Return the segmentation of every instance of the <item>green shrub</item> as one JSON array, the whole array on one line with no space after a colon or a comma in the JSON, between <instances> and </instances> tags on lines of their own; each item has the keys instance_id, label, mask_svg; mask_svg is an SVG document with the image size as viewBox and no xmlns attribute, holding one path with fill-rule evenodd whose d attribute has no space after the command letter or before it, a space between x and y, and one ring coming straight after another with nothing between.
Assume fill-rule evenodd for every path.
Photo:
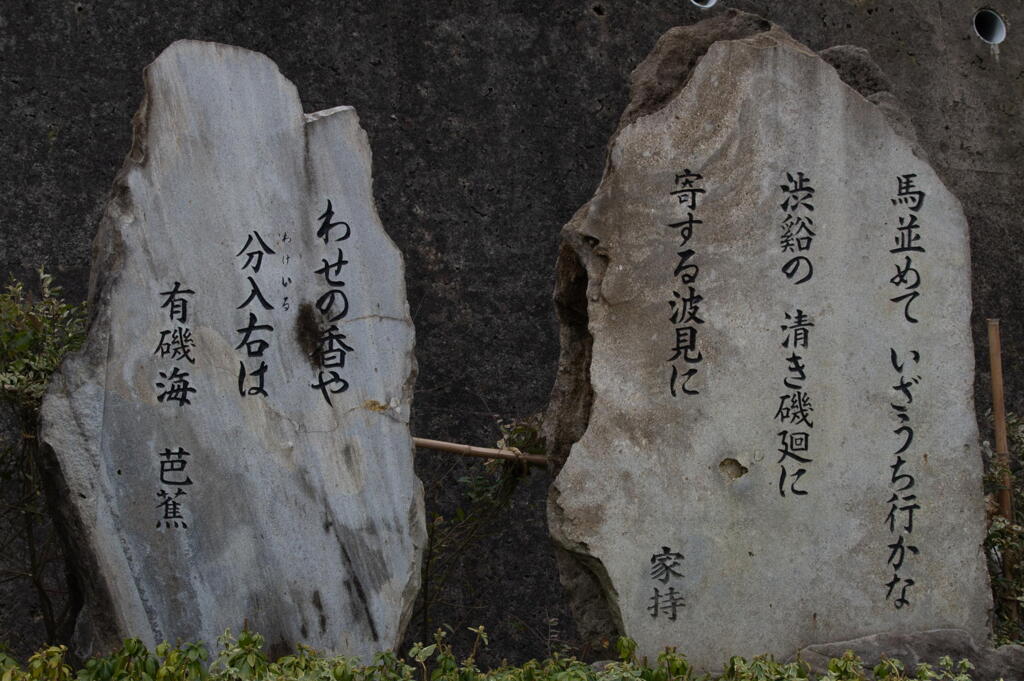
<instances>
[{"instance_id":1,"label":"green shrub","mask_svg":"<svg viewBox=\"0 0 1024 681\"><path fill-rule=\"evenodd\" d=\"M617 647L621 658L598 669L575 658L555 655L543 661L532 660L520 666L504 666L484 672L476 666L476 655L487 642L487 634L482 627L470 629L476 636L471 652L460 661L446 639L446 633L439 629L430 645L416 644L409 652L409 662L391 652L381 652L366 666L352 658L324 656L303 645L296 654L271 661L263 650L264 638L245 629L235 638L229 631L219 638L220 652L208 666L206 650L199 643L174 647L162 642L152 653L138 639L127 639L121 649L109 656L91 659L75 674L65 660L66 650L63 646L47 648L31 657L24 670L11 658L0 654L0 681L116 681L716 681L813 681L808 668L803 662L781 663L766 655L749 660L733 656L719 675L696 675L685 656L667 648L652 665L635 657L636 643L622 638ZM869 673L852 653L830 660L827 672L816 681L970 681L970 662L955 663L948 657L942 659L937 669L921 663L911 675L898 660L885 660Z\"/></svg>"},{"instance_id":2,"label":"green shrub","mask_svg":"<svg viewBox=\"0 0 1024 681\"><path fill-rule=\"evenodd\" d=\"M1013 643L1024 644L1024 546L1024 477L1019 465L1024 459L1024 419L1014 413L1007 413L1007 432L1009 445L1011 468L1016 467L1011 493L1013 501L1013 518L1009 520L997 515L992 516L985 544L994 602L994 631L997 644ZM1002 484L1002 479L1005 468L1001 467L989 442L982 442L982 448L987 460L986 489L991 503ZM1008 576L1005 568L1008 561L1011 568ZM990 423L992 418L990 412L987 417Z\"/></svg>"},{"instance_id":3,"label":"green shrub","mask_svg":"<svg viewBox=\"0 0 1024 681\"><path fill-rule=\"evenodd\" d=\"M57 643L66 636L74 616L74 604L65 592L70 570L63 557L50 520L51 514L44 497L37 439L40 406L50 377L67 354L80 346L85 336L85 308L65 303L51 277L40 268L40 296L35 297L27 293L22 283L12 281L0 295L0 402L13 409L21 433L12 444L0 443L0 482L6 482L7 494L0 508L0 582L18 580L27 582L36 595L49 644Z\"/></svg>"}]
</instances>

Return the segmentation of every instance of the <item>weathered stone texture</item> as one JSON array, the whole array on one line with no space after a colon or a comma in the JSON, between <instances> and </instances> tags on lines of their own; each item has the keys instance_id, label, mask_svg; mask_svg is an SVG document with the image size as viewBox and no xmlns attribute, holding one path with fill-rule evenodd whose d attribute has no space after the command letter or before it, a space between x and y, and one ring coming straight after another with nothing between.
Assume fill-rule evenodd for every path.
<instances>
[{"instance_id":1,"label":"weathered stone texture","mask_svg":"<svg viewBox=\"0 0 1024 681\"><path fill-rule=\"evenodd\" d=\"M264 55L225 45L180 40L146 69L146 97L137 115L132 149L119 174L95 242L90 298L92 318L87 345L63 365L44 402L42 437L62 473L68 525L78 549L85 603L75 636L79 654L108 650L120 637L138 636L146 642L200 640L211 646L222 631L247 625L265 635L277 655L303 641L323 650L366 656L399 643L417 589L424 532L421 486L413 471L408 423L415 362L401 256L379 223L372 193L369 145L352 107L339 107L304 117L296 89ZM195 342L187 356L161 349L165 331L188 330ZM345 361L329 360L321 338L332 323L345 339ZM188 404L166 393L174 371L188 373ZM322 394L313 384L333 371L349 383ZM248 337L269 343L246 347L240 330L252 323L251 312L265 328ZM187 467L164 466L161 451L188 451ZM340 225L319 239L328 200ZM167 294L177 284L190 291L177 313ZM330 305L319 297L331 287L348 295ZM165 493L181 504L179 518L167 513Z\"/></svg>"},{"instance_id":2,"label":"weathered stone texture","mask_svg":"<svg viewBox=\"0 0 1024 681\"><path fill-rule=\"evenodd\" d=\"M922 144L943 180L963 202L971 227L979 412L987 405L984 317L1002 317L1006 357L1024 354L1024 278L1013 277L1024 257L1018 226L1024 203L1021 165L1024 161L1024 40L1024 5L994 2L1012 27L997 60L970 28L975 5L958 0L723 0L706 12L683 0L552 0L512 3L502 0L427 0L415 3L372 0L238 3L221 0L187 0L96 2L0 2L0 109L4 123L0 128L0 272L32 282L34 267L45 263L74 301L85 298L91 242L113 177L129 144L128 120L143 94L139 71L175 39L190 37L239 45L268 54L298 87L306 112L345 102L355 106L374 146L375 192L383 221L405 256L410 305L416 322L418 367L412 430L427 437L486 444L495 441L494 417L533 414L546 405L558 355L558 328L549 304L561 227L593 193L605 159L604 149L629 99L628 75L667 30L740 9L761 14L816 50L849 43L869 49L916 125ZM407 643L428 638L433 626L446 621L460 650L468 650L473 636L464 627L486 624L492 644L479 653L483 665L542 656L549 650L547 619L558 617L562 636L575 641L543 520L547 478L536 473L518 492L504 522L457 566L426 627L411 628ZM427 509L448 518L467 501L456 479L473 473L477 464L424 453L415 464L428 489ZM1024 363L1006 363L1010 408L1024 410ZM13 583L0 586L0 600L20 613L7 621L24 622L33 607ZM41 639L34 637L16 650L27 655ZM0 624L0 639L14 642L11 628Z\"/></svg>"},{"instance_id":3,"label":"weathered stone texture","mask_svg":"<svg viewBox=\"0 0 1024 681\"><path fill-rule=\"evenodd\" d=\"M571 573L565 583L587 596L596 580L614 627L638 640L641 652L651 657L666 645L676 646L704 669L715 669L731 654L791 654L802 645L893 630L960 627L984 639L990 600L981 544L984 532L980 458L971 395L970 289L967 226L959 203L878 108L846 84L829 64L776 28L711 44L673 97L636 115L632 103L609 149L606 173L594 197L565 227L558 299L576 341L564 355L551 423L566 409L575 430L588 418L553 486L548 516L553 535L593 580ZM923 252L912 252L920 283L908 313L892 280L906 253L894 253L908 208L896 198L899 177L910 173L927 195L919 211ZM813 188L813 241L807 251L783 251L784 192L802 172ZM903 449L899 473L912 472L916 508L911 532L906 509L888 526L896 450ZM697 328L697 341L679 370L695 369L688 396L670 377L676 327ZM679 178L691 171L703 175L691 239L667 226L687 218ZM815 326L795 370L789 359L797 345L781 346L798 308L809 314ZM780 409L798 388L812 398L813 416L805 422ZM670 320L682 304L672 291L697 293L697 321ZM655 576L651 567L664 546L681 554L674 574ZM783 265L798 253L811 259L814 277L784 274ZM921 550L896 569L890 545L900 537ZM810 433L807 452L781 443L782 431ZM589 394L593 403L586 415L559 396ZM680 281L683 263L700 267L695 280ZM811 460L779 459L782 445ZM673 58L661 40L651 60ZM671 70L647 63L636 74ZM656 612L649 610L655 587L661 592ZM665 606L670 587L683 600ZM909 577L908 604L897 602ZM906 423L916 432L903 450ZM902 577L893 591L886 586L898 571ZM912 389L896 388L904 374ZM601 622L587 611L582 622Z\"/></svg>"},{"instance_id":4,"label":"weathered stone texture","mask_svg":"<svg viewBox=\"0 0 1024 681\"><path fill-rule=\"evenodd\" d=\"M1021 681L1024 677L1024 647L1017 645L1006 645L995 649L976 642L972 636L963 630L940 629L918 632L880 634L844 641L810 646L799 651L798 657L808 664L814 674L826 674L829 660L850 651L860 657L866 668L871 669L885 658L897 658L911 671L918 665L923 663L939 668L941 658L948 656L956 662L966 659L975 667L968 674L975 681Z\"/></svg>"}]
</instances>

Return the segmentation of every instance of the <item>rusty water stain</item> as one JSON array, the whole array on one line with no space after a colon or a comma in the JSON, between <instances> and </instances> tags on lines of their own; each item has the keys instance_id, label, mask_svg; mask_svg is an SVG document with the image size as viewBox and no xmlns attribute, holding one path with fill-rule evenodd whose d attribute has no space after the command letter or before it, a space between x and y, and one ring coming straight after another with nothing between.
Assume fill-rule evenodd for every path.
<instances>
[{"instance_id":1,"label":"rusty water stain","mask_svg":"<svg viewBox=\"0 0 1024 681\"><path fill-rule=\"evenodd\" d=\"M376 400L371 399L364 402L362 406L366 409L377 412L386 412L389 408L388 406Z\"/></svg>"}]
</instances>

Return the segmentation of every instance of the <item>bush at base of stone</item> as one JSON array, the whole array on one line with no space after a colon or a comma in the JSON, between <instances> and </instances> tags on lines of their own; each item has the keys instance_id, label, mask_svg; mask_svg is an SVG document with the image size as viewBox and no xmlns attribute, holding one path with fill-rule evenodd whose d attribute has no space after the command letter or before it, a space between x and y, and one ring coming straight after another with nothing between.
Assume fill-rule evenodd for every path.
<instances>
[{"instance_id":1,"label":"bush at base of stone","mask_svg":"<svg viewBox=\"0 0 1024 681\"><path fill-rule=\"evenodd\" d=\"M652 663L634 658L635 645L628 639L619 640L620 661L589 665L573 657L555 656L546 660L482 671L476 665L476 654L488 638L482 627L471 629L477 636L469 656L459 660L440 629L431 645L416 644L409 652L408 661L390 652L379 653L371 664L363 665L351 658L322 656L311 648L299 645L299 653L271 661L264 651L263 636L244 630L236 638L228 631L220 639L221 650L209 665L207 651L200 644L185 644L175 648L164 642L151 651L137 639L128 639L120 650L107 657L89 659L76 673L66 661L66 647L52 646L33 655L23 669L15 659L0 652L0 681L193 681L628 681L810 681L815 678L819 681L971 681L972 664L965 660L956 663L946 656L937 668L921 663L912 674L898 660L885 660L871 671L865 670L860 659L852 653L830 660L826 673L813 678L803 662L779 663L767 655L749 660L733 656L718 675L697 674L684 656L669 648Z\"/></svg>"},{"instance_id":2,"label":"bush at base of stone","mask_svg":"<svg viewBox=\"0 0 1024 681\"><path fill-rule=\"evenodd\" d=\"M1021 465L1024 460L1024 418L1014 413L1006 413L1010 457L1011 489L1013 514L1012 521L998 515L996 499L1002 484L1005 468L1001 466L990 442L982 441L982 449L987 462L986 489L988 499L990 522L985 544L994 602L994 631L996 644L1024 644L1024 570L1021 565L1021 559L1024 555L1024 477ZM993 422L990 410L986 415L987 422ZM1005 569L1009 558L1010 570Z\"/></svg>"}]
</instances>

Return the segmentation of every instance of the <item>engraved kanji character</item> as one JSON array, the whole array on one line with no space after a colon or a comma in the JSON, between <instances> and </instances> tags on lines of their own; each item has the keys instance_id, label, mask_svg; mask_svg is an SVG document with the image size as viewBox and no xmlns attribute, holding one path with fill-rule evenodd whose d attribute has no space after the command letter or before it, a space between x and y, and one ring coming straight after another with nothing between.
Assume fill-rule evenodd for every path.
<instances>
[{"instance_id":1,"label":"engraved kanji character","mask_svg":"<svg viewBox=\"0 0 1024 681\"><path fill-rule=\"evenodd\" d=\"M916 501L916 495L910 494L901 497L894 493L887 503L891 505L890 510L885 521L888 526L891 533L896 533L896 516L897 512L903 512L906 516L906 521L901 530L908 533L913 533L913 515L915 510L920 510L921 506Z\"/></svg>"},{"instance_id":2,"label":"engraved kanji character","mask_svg":"<svg viewBox=\"0 0 1024 681\"><path fill-rule=\"evenodd\" d=\"M188 526L181 512L181 504L177 500L180 496L187 495L185 491L179 488L172 494L162 489L158 491L157 496L163 500L156 507L162 510L162 518L157 524L158 529L161 525L168 528L172 527L176 528L181 527L187 529Z\"/></svg>"},{"instance_id":3,"label":"engraved kanji character","mask_svg":"<svg viewBox=\"0 0 1024 681\"><path fill-rule=\"evenodd\" d=\"M897 176L898 189L896 197L890 200L893 205L906 205L911 211L916 212L921 208L925 197L925 192L916 189L914 179L918 176L915 174L905 174Z\"/></svg>"},{"instance_id":4,"label":"engraved kanji character","mask_svg":"<svg viewBox=\"0 0 1024 681\"><path fill-rule=\"evenodd\" d=\"M192 295L195 293L193 290L180 288L180 282L175 281L172 290L159 293L159 295L167 297L160 309L169 308L168 313L171 320L187 323L188 311L188 300L185 296Z\"/></svg>"},{"instance_id":5,"label":"engraved kanji character","mask_svg":"<svg viewBox=\"0 0 1024 681\"><path fill-rule=\"evenodd\" d=\"M788 394L780 396L779 406L775 415L775 419L795 425L803 423L809 427L813 427L813 423L809 419L810 413L814 410L808 394L806 392L798 390Z\"/></svg>"},{"instance_id":6,"label":"engraved kanji character","mask_svg":"<svg viewBox=\"0 0 1024 681\"><path fill-rule=\"evenodd\" d=\"M781 330L789 332L781 344L783 348L790 348L790 342L794 350L799 347L808 348L809 332L809 328L815 326L809 317L802 309L796 309L793 314L785 313L785 319L791 323L782 325Z\"/></svg>"},{"instance_id":7,"label":"engraved kanji character","mask_svg":"<svg viewBox=\"0 0 1024 681\"><path fill-rule=\"evenodd\" d=\"M273 326L269 324L257 324L257 319L255 314L251 312L249 314L248 324L242 328L236 329L237 333L242 334L242 338L239 344L235 346L235 349L240 349L244 346L248 357L261 357L270 344L268 341L260 338L252 338L253 334L259 331L266 331L270 332L274 330Z\"/></svg>"},{"instance_id":8,"label":"engraved kanji character","mask_svg":"<svg viewBox=\"0 0 1024 681\"><path fill-rule=\"evenodd\" d=\"M673 355L666 361L673 362L682 355L685 361L692 364L701 362L703 359L702 352L696 351L697 331L696 327L675 327L675 344L673 350Z\"/></svg>"},{"instance_id":9,"label":"engraved kanji character","mask_svg":"<svg viewBox=\"0 0 1024 681\"><path fill-rule=\"evenodd\" d=\"M261 292L256 282L252 276L247 277L250 287L250 293L243 303L235 309L241 309L249 305L254 299L258 300L262 307L266 310L272 310L274 308L266 299Z\"/></svg>"},{"instance_id":10,"label":"engraved kanji character","mask_svg":"<svg viewBox=\"0 0 1024 681\"><path fill-rule=\"evenodd\" d=\"M672 577L682 577L682 573L678 572L675 568L679 567L680 563L685 557L679 552L672 552L670 548L662 546L662 552L652 554L650 561L651 565L650 572L652 579L659 580L663 583L667 583Z\"/></svg>"},{"instance_id":11,"label":"engraved kanji character","mask_svg":"<svg viewBox=\"0 0 1024 681\"><path fill-rule=\"evenodd\" d=\"M783 203L779 206L785 211L790 212L794 212L798 209L814 210L814 206L810 203L810 199L814 196L815 190L809 183L809 179L805 176L803 172L797 172L795 177L787 171L786 176L788 184L780 185L781 189L787 196Z\"/></svg>"},{"instance_id":12,"label":"engraved kanji character","mask_svg":"<svg viewBox=\"0 0 1024 681\"><path fill-rule=\"evenodd\" d=\"M675 175L675 185L680 188L671 192L671 194L676 196L679 203L687 206L690 211L695 210L697 206L697 199L698 195L706 193L706 190L695 186L695 182L702 180L702 175L693 173L688 169L684 169L683 173Z\"/></svg>"},{"instance_id":13,"label":"engraved kanji character","mask_svg":"<svg viewBox=\"0 0 1024 681\"><path fill-rule=\"evenodd\" d=\"M332 325L321 331L315 354L315 360L318 366L326 368L344 368L347 352L353 352L353 348L345 342L346 336L340 333L336 325Z\"/></svg>"},{"instance_id":14,"label":"engraved kanji character","mask_svg":"<svg viewBox=\"0 0 1024 681\"><path fill-rule=\"evenodd\" d=\"M652 618L656 618L661 614L667 614L670 621L675 621L677 618L678 609L685 606L684 597L674 587L670 587L666 593L662 594L657 587L653 587L653 594L649 600L651 604L647 608Z\"/></svg>"},{"instance_id":15,"label":"engraved kanji character","mask_svg":"<svg viewBox=\"0 0 1024 681\"><path fill-rule=\"evenodd\" d=\"M162 452L157 454L161 459L159 463L160 469L160 483L173 486L184 486L193 484L191 480L184 472L188 462L185 457L192 455L179 446L176 452L167 448ZM180 476L174 476L175 472L184 474Z\"/></svg>"},{"instance_id":16,"label":"engraved kanji character","mask_svg":"<svg viewBox=\"0 0 1024 681\"><path fill-rule=\"evenodd\" d=\"M890 253L920 252L923 253L927 251L922 247L917 245L921 238L917 231L922 227L918 224L916 215L912 215L899 218L900 227L897 228L897 232L894 238L895 248L890 249Z\"/></svg>"},{"instance_id":17,"label":"engraved kanji character","mask_svg":"<svg viewBox=\"0 0 1024 681\"><path fill-rule=\"evenodd\" d=\"M157 396L158 402L178 402L180 407L190 403L189 394L198 392L191 385L188 372L182 372L176 367L172 367L171 372L157 372L163 380L156 382L155 386L163 391Z\"/></svg>"},{"instance_id":18,"label":"engraved kanji character","mask_svg":"<svg viewBox=\"0 0 1024 681\"><path fill-rule=\"evenodd\" d=\"M191 349L196 346L191 331L186 327L177 326L172 330L162 330L160 339L156 349L153 354L162 357L170 356L175 360L184 359L190 363L194 364L195 360L191 353Z\"/></svg>"},{"instance_id":19,"label":"engraved kanji character","mask_svg":"<svg viewBox=\"0 0 1024 681\"><path fill-rule=\"evenodd\" d=\"M244 252L247 257L246 261L240 269L245 270L248 266L257 274L260 270L264 254L275 254L275 252L267 245L258 232L254 230L248 236L245 244L235 256L239 258ZM246 251L253 242L253 236L257 240L259 245L251 251Z\"/></svg>"},{"instance_id":20,"label":"engraved kanji character","mask_svg":"<svg viewBox=\"0 0 1024 681\"><path fill-rule=\"evenodd\" d=\"M678 291L673 291L673 296L674 300L669 301L670 308L673 309L669 319L675 324L686 324L690 323L703 324L704 320L698 317L700 309L700 304L703 300L703 297L696 293L694 287L690 286L685 297Z\"/></svg>"}]
</instances>

